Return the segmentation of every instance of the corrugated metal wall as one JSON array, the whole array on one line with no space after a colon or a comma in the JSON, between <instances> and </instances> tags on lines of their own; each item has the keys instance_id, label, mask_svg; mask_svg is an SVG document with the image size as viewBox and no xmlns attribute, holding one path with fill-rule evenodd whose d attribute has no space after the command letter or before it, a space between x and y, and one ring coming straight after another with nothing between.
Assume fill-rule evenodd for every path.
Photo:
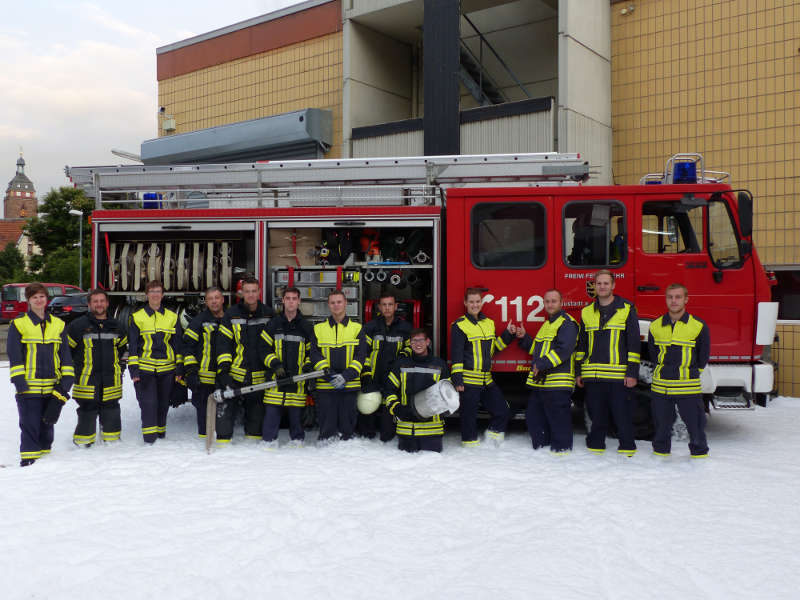
<instances>
[{"instance_id":1,"label":"corrugated metal wall","mask_svg":"<svg viewBox=\"0 0 800 600\"><path fill-rule=\"evenodd\" d=\"M578 152L593 166L592 184L612 184L611 165L611 152L612 148L610 128L579 113L562 107L559 114L559 152Z\"/></svg>"},{"instance_id":2,"label":"corrugated metal wall","mask_svg":"<svg viewBox=\"0 0 800 600\"><path fill-rule=\"evenodd\" d=\"M555 150L554 133L554 113L553 108L547 110L462 124L460 128L462 154L542 152ZM353 140L352 154L354 158L385 156L423 156L423 133L421 129L416 131Z\"/></svg>"}]
</instances>

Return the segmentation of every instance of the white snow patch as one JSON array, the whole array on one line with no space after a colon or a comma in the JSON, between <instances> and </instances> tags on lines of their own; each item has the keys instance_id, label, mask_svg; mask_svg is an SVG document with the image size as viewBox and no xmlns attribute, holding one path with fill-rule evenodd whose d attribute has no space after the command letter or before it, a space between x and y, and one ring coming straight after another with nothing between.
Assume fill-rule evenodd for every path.
<instances>
[{"instance_id":1,"label":"white snow patch","mask_svg":"<svg viewBox=\"0 0 800 600\"><path fill-rule=\"evenodd\" d=\"M574 453L563 458L532 450L523 429L512 430L501 449L461 449L456 431L446 434L444 453L410 455L376 441L357 440L317 450L312 433L305 447L267 451L237 435L232 445L207 456L196 434L194 410L189 404L170 411L167 438L148 448L141 442L138 406L129 380L124 387L122 443L79 450L70 443L76 417L72 401L62 413L52 454L29 468L19 469L17 413L7 367L0 367L0 433L0 507L0 579L3 599L214 598L374 598L387 599L673 598L796 598L800 584L798 481L800 400L781 397L754 412L712 413L707 430L712 458L690 462L685 443L675 444L670 460L655 460L649 442L638 442L640 453L630 459L586 453L581 433L576 435Z\"/></svg>"}]
</instances>

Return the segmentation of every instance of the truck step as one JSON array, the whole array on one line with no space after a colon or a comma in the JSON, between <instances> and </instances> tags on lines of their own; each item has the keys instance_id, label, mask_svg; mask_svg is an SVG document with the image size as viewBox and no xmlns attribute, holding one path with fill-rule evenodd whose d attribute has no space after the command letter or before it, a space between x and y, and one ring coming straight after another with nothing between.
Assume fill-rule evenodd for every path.
<instances>
[{"instance_id":1,"label":"truck step","mask_svg":"<svg viewBox=\"0 0 800 600\"><path fill-rule=\"evenodd\" d=\"M715 410L754 410L755 407L750 398L742 395L736 396L713 396L711 402Z\"/></svg>"}]
</instances>

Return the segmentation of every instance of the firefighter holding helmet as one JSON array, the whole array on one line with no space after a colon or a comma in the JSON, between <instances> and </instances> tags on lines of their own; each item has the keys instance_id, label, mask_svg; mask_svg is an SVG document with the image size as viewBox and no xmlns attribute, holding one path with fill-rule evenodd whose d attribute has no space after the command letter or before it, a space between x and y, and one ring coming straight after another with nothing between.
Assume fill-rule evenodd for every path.
<instances>
[{"instance_id":1,"label":"firefighter holding helmet","mask_svg":"<svg viewBox=\"0 0 800 600\"><path fill-rule=\"evenodd\" d=\"M415 396L449 377L446 361L431 354L429 337L425 329L413 329L410 333L411 356L403 356L395 362L388 376L388 392L386 402L389 413L397 419L396 430L398 437L398 448L407 452L428 451L441 452L443 447L444 421L440 414L434 414L428 417L419 414L415 407Z\"/></svg>"}]
</instances>

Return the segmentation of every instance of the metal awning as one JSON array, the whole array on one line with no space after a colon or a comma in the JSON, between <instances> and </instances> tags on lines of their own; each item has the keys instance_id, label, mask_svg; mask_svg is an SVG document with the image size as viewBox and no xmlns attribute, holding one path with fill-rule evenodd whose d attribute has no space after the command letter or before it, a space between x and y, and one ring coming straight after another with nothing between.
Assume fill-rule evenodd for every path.
<instances>
[{"instance_id":1,"label":"metal awning","mask_svg":"<svg viewBox=\"0 0 800 600\"><path fill-rule=\"evenodd\" d=\"M141 160L146 165L248 162L263 160L317 159L329 149L332 142L332 111L309 108L303 110L163 137L144 141L141 145Z\"/></svg>"}]
</instances>

